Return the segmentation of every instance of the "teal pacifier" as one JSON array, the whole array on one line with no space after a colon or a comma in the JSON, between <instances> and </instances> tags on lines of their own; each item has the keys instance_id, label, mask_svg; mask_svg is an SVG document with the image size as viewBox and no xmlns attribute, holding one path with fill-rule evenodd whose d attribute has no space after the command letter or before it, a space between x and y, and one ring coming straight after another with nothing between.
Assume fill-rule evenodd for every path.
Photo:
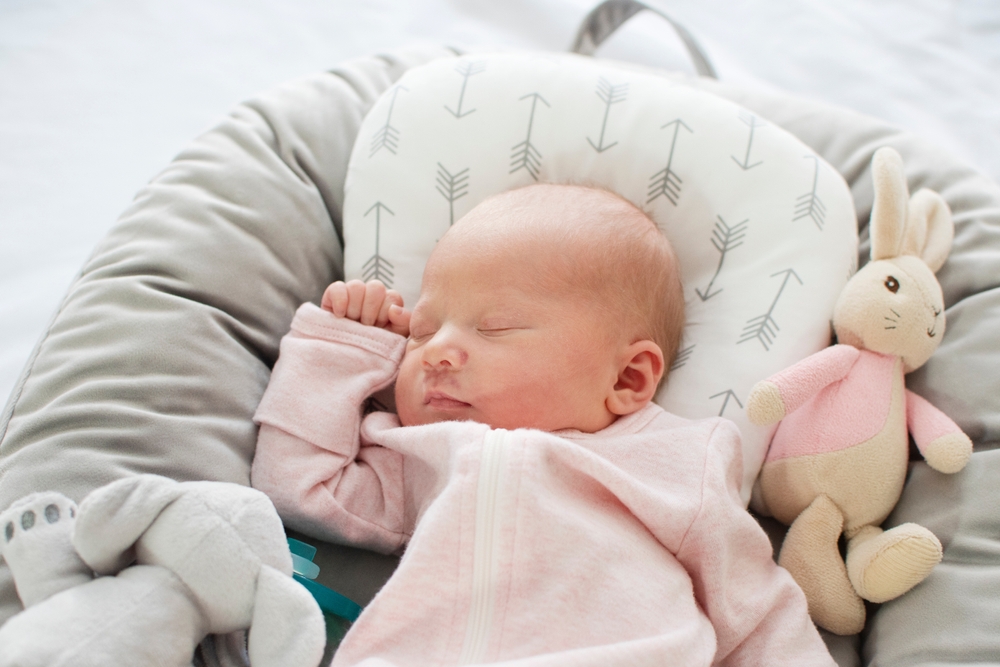
<instances>
[{"instance_id":1,"label":"teal pacifier","mask_svg":"<svg viewBox=\"0 0 1000 667\"><path fill-rule=\"evenodd\" d=\"M312 561L318 550L311 545L289 537L287 540L291 553L293 565L293 578L305 587L318 603L322 611L329 613L350 621L356 620L361 612L362 607L346 597L327 587L315 581L320 571L320 567Z\"/></svg>"}]
</instances>

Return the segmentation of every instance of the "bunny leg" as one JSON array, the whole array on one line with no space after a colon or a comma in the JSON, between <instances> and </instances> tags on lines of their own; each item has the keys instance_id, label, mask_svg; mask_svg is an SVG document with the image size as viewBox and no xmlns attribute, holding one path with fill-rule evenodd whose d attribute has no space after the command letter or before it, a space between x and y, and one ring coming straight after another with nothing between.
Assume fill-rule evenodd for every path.
<instances>
[{"instance_id":1,"label":"bunny leg","mask_svg":"<svg viewBox=\"0 0 1000 667\"><path fill-rule=\"evenodd\" d=\"M819 495L793 522L785 538L778 561L780 565L789 571L806 595L810 615L815 623L833 633L843 635L855 634L863 628L865 620L865 606L849 581L846 568L838 547L838 541L843 528L844 517L838 507L825 495Z\"/></svg>"},{"instance_id":2,"label":"bunny leg","mask_svg":"<svg viewBox=\"0 0 1000 667\"><path fill-rule=\"evenodd\" d=\"M93 575L89 567L80 559L71 542L77 508L74 502L59 492L33 493L16 502L0 515L0 554L10 567L18 594L26 608L36 604L59 592L91 580Z\"/></svg>"},{"instance_id":3,"label":"bunny leg","mask_svg":"<svg viewBox=\"0 0 1000 667\"><path fill-rule=\"evenodd\" d=\"M853 587L863 599L878 603L885 602L901 595L926 578L930 572L942 559L942 546L934 534L924 527L911 523L906 523L886 531L874 526L865 526L848 541L847 566L848 574Z\"/></svg>"}]
</instances>

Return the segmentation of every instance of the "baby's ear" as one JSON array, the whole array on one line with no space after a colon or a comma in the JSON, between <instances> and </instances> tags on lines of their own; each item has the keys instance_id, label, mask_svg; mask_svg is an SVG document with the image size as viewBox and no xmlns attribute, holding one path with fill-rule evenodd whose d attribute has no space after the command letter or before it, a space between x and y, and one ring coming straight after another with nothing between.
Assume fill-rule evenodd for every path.
<instances>
[{"instance_id":1,"label":"baby's ear","mask_svg":"<svg viewBox=\"0 0 1000 667\"><path fill-rule=\"evenodd\" d=\"M640 340L623 349L617 380L605 403L609 411L618 416L624 416L635 412L644 407L652 399L664 371L664 357L658 345L650 340Z\"/></svg>"}]
</instances>

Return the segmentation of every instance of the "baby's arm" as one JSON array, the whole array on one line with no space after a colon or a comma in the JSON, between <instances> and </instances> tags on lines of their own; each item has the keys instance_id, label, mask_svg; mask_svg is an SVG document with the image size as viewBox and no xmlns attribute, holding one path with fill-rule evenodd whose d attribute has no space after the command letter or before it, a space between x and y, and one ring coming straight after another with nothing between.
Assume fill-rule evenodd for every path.
<instances>
[{"instance_id":1,"label":"baby's arm","mask_svg":"<svg viewBox=\"0 0 1000 667\"><path fill-rule=\"evenodd\" d=\"M710 441L703 475L701 508L676 554L691 576L697 600L714 627L717 639L716 665L745 666L834 667L835 663L809 617L805 597L789 573L775 563L769 539L754 518L745 510L740 497L742 462L738 430L732 423L720 421Z\"/></svg>"},{"instance_id":2,"label":"baby's arm","mask_svg":"<svg viewBox=\"0 0 1000 667\"><path fill-rule=\"evenodd\" d=\"M268 494L286 525L314 536L390 552L400 547L407 537L404 523L402 464L400 453L360 440L361 409L368 396L394 381L406 339L394 332L407 328L408 315L401 307L401 300L378 286L363 286L361 302L348 289L347 300L340 302L336 283L327 289L330 308L323 309L305 303L294 316L290 332L282 340L279 358L254 419L261 425L251 475L252 485ZM342 307L344 316L338 317L333 309ZM373 325L364 325L355 319L369 319Z\"/></svg>"}]
</instances>

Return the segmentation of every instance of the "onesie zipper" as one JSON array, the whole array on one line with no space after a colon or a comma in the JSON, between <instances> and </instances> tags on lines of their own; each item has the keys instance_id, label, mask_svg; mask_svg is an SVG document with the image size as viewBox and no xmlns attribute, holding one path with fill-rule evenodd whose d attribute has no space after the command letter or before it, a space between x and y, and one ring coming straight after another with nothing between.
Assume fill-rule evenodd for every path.
<instances>
[{"instance_id":1,"label":"onesie zipper","mask_svg":"<svg viewBox=\"0 0 1000 667\"><path fill-rule=\"evenodd\" d=\"M489 430L484 439L477 490L470 613L459 664L463 665L481 662L486 650L495 606L500 520L498 508L507 456L507 446L510 433L504 429Z\"/></svg>"}]
</instances>

